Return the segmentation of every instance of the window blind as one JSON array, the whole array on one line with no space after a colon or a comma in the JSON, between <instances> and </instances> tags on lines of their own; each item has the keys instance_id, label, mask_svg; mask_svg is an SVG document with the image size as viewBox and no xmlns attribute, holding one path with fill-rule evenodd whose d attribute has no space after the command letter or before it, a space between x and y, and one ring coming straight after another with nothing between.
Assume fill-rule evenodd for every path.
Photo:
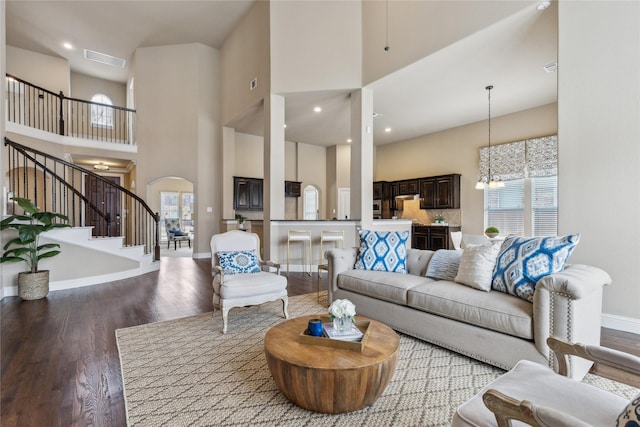
<instances>
[{"instance_id":1,"label":"window blind","mask_svg":"<svg viewBox=\"0 0 640 427\"><path fill-rule=\"evenodd\" d=\"M531 196L532 218L532 232L533 236L556 236L558 228L557 219L557 176L531 178Z\"/></svg>"},{"instance_id":2,"label":"window blind","mask_svg":"<svg viewBox=\"0 0 640 427\"><path fill-rule=\"evenodd\" d=\"M505 181L505 187L494 189L487 189L485 192L485 228L491 226L496 227L500 230L501 234L514 234L522 236L525 232L525 193L524 179Z\"/></svg>"}]
</instances>

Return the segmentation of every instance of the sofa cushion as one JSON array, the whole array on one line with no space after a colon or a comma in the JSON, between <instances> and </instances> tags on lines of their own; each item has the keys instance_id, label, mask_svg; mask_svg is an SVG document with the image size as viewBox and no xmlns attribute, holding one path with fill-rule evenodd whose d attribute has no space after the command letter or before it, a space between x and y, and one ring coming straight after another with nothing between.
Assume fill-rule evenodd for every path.
<instances>
[{"instance_id":1,"label":"sofa cushion","mask_svg":"<svg viewBox=\"0 0 640 427\"><path fill-rule=\"evenodd\" d=\"M429 283L425 283L409 288L407 294L407 306L434 314L511 335L526 339L533 339L533 304L519 298L502 293L494 293L480 292L465 285L447 281L434 281Z\"/></svg>"},{"instance_id":2,"label":"sofa cushion","mask_svg":"<svg viewBox=\"0 0 640 427\"><path fill-rule=\"evenodd\" d=\"M407 242L409 235L409 231L397 232L393 231L389 232L383 232L359 229L360 239L360 249L355 266L357 270L370 270L406 273L406 258Z\"/></svg>"},{"instance_id":3,"label":"sofa cushion","mask_svg":"<svg viewBox=\"0 0 640 427\"><path fill-rule=\"evenodd\" d=\"M454 280L457 274L462 253L461 251L440 249L436 251L429 262L426 273L426 276L434 279L445 280Z\"/></svg>"},{"instance_id":4,"label":"sofa cushion","mask_svg":"<svg viewBox=\"0 0 640 427\"><path fill-rule=\"evenodd\" d=\"M424 283L432 282L433 280L428 278L409 274L402 275L398 273L377 271L359 270L350 270L345 272L340 273L337 278L337 286L342 289L403 305L407 305L407 290Z\"/></svg>"},{"instance_id":5,"label":"sofa cushion","mask_svg":"<svg viewBox=\"0 0 640 427\"><path fill-rule=\"evenodd\" d=\"M622 411L619 415L616 421L616 427L639 426L640 424L640 394L639 394L629 402L629 404Z\"/></svg>"},{"instance_id":6,"label":"sofa cushion","mask_svg":"<svg viewBox=\"0 0 640 427\"><path fill-rule=\"evenodd\" d=\"M467 245L464 250L460 259L460 265L456 276L455 281L473 288L485 291L490 291L491 287L493 272L495 266L498 253L500 249L500 244L496 242L492 242L485 245Z\"/></svg>"},{"instance_id":7,"label":"sofa cushion","mask_svg":"<svg viewBox=\"0 0 640 427\"><path fill-rule=\"evenodd\" d=\"M492 289L513 295L532 302L536 284L542 277L562 271L569 256L579 241L580 234L554 237L531 238L508 236L502 245L501 250L498 256L493 276Z\"/></svg>"}]
</instances>

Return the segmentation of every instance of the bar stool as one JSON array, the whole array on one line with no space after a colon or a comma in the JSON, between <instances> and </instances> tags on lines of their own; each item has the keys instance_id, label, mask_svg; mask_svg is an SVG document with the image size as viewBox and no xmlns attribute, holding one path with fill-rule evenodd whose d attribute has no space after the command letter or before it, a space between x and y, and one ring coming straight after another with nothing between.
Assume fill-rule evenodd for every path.
<instances>
[{"instance_id":1,"label":"bar stool","mask_svg":"<svg viewBox=\"0 0 640 427\"><path fill-rule=\"evenodd\" d=\"M308 275L311 276L312 250L311 230L288 230L287 251L287 278L290 270L290 242L302 242L302 264L305 265L305 250L306 242L308 242L309 252L308 256L309 258L309 264L308 262L309 270Z\"/></svg>"},{"instance_id":2,"label":"bar stool","mask_svg":"<svg viewBox=\"0 0 640 427\"><path fill-rule=\"evenodd\" d=\"M324 255L323 246L324 242L334 242L336 247L340 246L342 249L344 246L344 230L337 231L333 230L322 230L320 240L320 248L319 263L317 269L318 276L317 279L317 299L319 303L320 282L321 276L323 270L329 272L328 264L324 263Z\"/></svg>"}]
</instances>

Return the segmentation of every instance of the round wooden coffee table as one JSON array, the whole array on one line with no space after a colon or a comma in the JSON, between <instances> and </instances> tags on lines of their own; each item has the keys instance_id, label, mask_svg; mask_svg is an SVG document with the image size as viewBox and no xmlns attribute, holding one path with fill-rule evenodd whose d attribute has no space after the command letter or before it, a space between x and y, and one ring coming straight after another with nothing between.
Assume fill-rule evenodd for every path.
<instances>
[{"instance_id":1,"label":"round wooden coffee table","mask_svg":"<svg viewBox=\"0 0 640 427\"><path fill-rule=\"evenodd\" d=\"M264 338L265 354L272 377L285 396L296 405L312 411L326 413L341 413L355 411L374 402L382 393L393 376L396 368L399 344L399 337L391 328L379 322L371 320L369 336L362 352L310 344L299 342L298 335L306 329L309 319L319 317L317 314L288 320L280 323L269 330ZM358 316L357 320L370 320Z\"/></svg>"}]
</instances>

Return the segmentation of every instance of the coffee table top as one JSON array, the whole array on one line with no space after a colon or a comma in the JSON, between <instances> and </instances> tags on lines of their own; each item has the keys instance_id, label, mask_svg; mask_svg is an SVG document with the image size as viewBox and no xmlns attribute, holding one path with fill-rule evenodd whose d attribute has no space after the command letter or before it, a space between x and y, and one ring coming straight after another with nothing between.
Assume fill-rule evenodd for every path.
<instances>
[{"instance_id":1,"label":"coffee table top","mask_svg":"<svg viewBox=\"0 0 640 427\"><path fill-rule=\"evenodd\" d=\"M359 352L343 349L303 343L298 340L298 335L307 328L309 319L321 317L318 315L310 315L284 321L271 328L267 333L264 340L266 350L274 357L281 360L286 360L289 364L312 367L316 369L351 369L379 363L393 355L397 352L399 344L399 337L391 328L377 321L365 318L361 316L356 316L356 320L370 320L369 336L363 351Z\"/></svg>"}]
</instances>

